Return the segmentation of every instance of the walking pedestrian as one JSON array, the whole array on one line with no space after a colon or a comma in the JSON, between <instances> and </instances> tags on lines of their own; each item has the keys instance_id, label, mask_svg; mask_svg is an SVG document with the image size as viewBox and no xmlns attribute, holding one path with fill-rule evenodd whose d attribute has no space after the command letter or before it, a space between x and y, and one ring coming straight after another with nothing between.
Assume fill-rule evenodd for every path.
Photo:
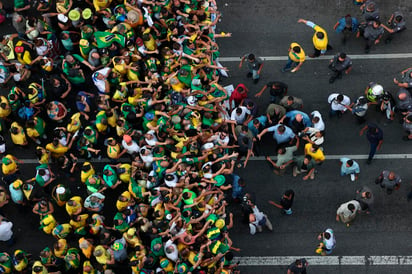
<instances>
[{"instance_id":1,"label":"walking pedestrian","mask_svg":"<svg viewBox=\"0 0 412 274\"><path fill-rule=\"evenodd\" d=\"M241 68L245 60L247 60L247 65L248 71L247 76L248 78L252 78L254 83L257 84L260 78L260 74L263 67L263 60L260 58L251 53L247 54L242 57L239 66L239 68Z\"/></svg>"},{"instance_id":2,"label":"walking pedestrian","mask_svg":"<svg viewBox=\"0 0 412 274\"><path fill-rule=\"evenodd\" d=\"M329 95L328 100L329 105L330 103L331 108L329 114L330 117L336 116L339 118L347 111L347 107L345 106L349 106L351 102L349 97L345 95L338 93L333 93Z\"/></svg>"},{"instance_id":3,"label":"walking pedestrian","mask_svg":"<svg viewBox=\"0 0 412 274\"><path fill-rule=\"evenodd\" d=\"M374 202L374 196L370 188L366 186L363 186L363 187L357 190L355 200L357 200L360 204L362 212L369 214Z\"/></svg>"},{"instance_id":4,"label":"walking pedestrian","mask_svg":"<svg viewBox=\"0 0 412 274\"><path fill-rule=\"evenodd\" d=\"M340 18L334 26L334 30L338 33L342 33L343 37L342 39L342 43L345 44L348 38L352 35L358 31L359 23L357 19L349 14L348 14L341 18Z\"/></svg>"},{"instance_id":5,"label":"walking pedestrian","mask_svg":"<svg viewBox=\"0 0 412 274\"><path fill-rule=\"evenodd\" d=\"M308 173L301 179L305 180L309 179L314 180L315 176L315 168L316 162L314 161L310 155L303 155L294 158L294 162L295 166L293 168L293 177L295 177L299 174L304 173Z\"/></svg>"},{"instance_id":6,"label":"walking pedestrian","mask_svg":"<svg viewBox=\"0 0 412 274\"><path fill-rule=\"evenodd\" d=\"M369 23L367 23L367 25L364 29L362 35L365 40L365 53L369 53L370 51L371 46L375 44L375 45L379 43L384 33L384 29L381 24L382 23L378 20L374 20Z\"/></svg>"},{"instance_id":7,"label":"walking pedestrian","mask_svg":"<svg viewBox=\"0 0 412 274\"><path fill-rule=\"evenodd\" d=\"M273 201L267 201L271 204L278 208L282 209L282 214L288 215L292 215L293 211L292 212L292 207L294 199L295 194L293 190L289 189L284 192L280 200L279 204Z\"/></svg>"},{"instance_id":8,"label":"walking pedestrian","mask_svg":"<svg viewBox=\"0 0 412 274\"><path fill-rule=\"evenodd\" d=\"M392 171L387 170L383 170L380 175L376 178L375 183L380 185L384 190L385 188L388 195L392 194L393 190L398 190L400 187L402 180L400 176L394 172Z\"/></svg>"},{"instance_id":9,"label":"walking pedestrian","mask_svg":"<svg viewBox=\"0 0 412 274\"><path fill-rule=\"evenodd\" d=\"M283 97L287 94L288 89L288 85L282 82L278 81L271 81L264 85L263 87L259 92L255 94L255 97L259 98L266 89L269 89L269 91L271 99L271 103L278 104Z\"/></svg>"},{"instance_id":10,"label":"walking pedestrian","mask_svg":"<svg viewBox=\"0 0 412 274\"><path fill-rule=\"evenodd\" d=\"M273 231L273 227L270 221L267 216L267 215L260 211L256 205L251 205L252 209L252 213L249 214L249 223L250 233L251 235L255 235L256 231L261 232L262 232L263 228L263 226L265 226L271 231Z\"/></svg>"},{"instance_id":11,"label":"walking pedestrian","mask_svg":"<svg viewBox=\"0 0 412 274\"><path fill-rule=\"evenodd\" d=\"M358 124L361 124L365 122L366 120L366 116L368 108L368 103L367 99L363 96L359 96L361 97L357 98L355 102L354 102L349 106L344 106L356 117Z\"/></svg>"},{"instance_id":12,"label":"walking pedestrian","mask_svg":"<svg viewBox=\"0 0 412 274\"><path fill-rule=\"evenodd\" d=\"M290 70L293 73L299 70L303 64L305 60L305 53L303 49L298 43L294 42L292 43L291 43L289 48L288 51L288 61L285 66L281 69L281 72L285 72Z\"/></svg>"},{"instance_id":13,"label":"walking pedestrian","mask_svg":"<svg viewBox=\"0 0 412 274\"><path fill-rule=\"evenodd\" d=\"M315 32L312 38L312 40L314 48L314 53L308 56L312 58L319 57L320 55L324 55L327 50L332 48L331 47L328 43L328 37L326 31L321 27L315 24L314 22L303 19L299 19L297 23L303 23L310 27L314 29Z\"/></svg>"},{"instance_id":14,"label":"walking pedestrian","mask_svg":"<svg viewBox=\"0 0 412 274\"><path fill-rule=\"evenodd\" d=\"M357 214L361 209L360 203L356 200L351 200L351 201L341 204L337 210L336 215L336 221L340 222L339 221L344 223L348 228L354 220Z\"/></svg>"},{"instance_id":15,"label":"walking pedestrian","mask_svg":"<svg viewBox=\"0 0 412 274\"><path fill-rule=\"evenodd\" d=\"M331 254L333 250L336 246L336 241L334 233L332 229L331 228L327 228L324 232L320 233L317 238L320 242L316 250L316 253L323 256Z\"/></svg>"},{"instance_id":16,"label":"walking pedestrian","mask_svg":"<svg viewBox=\"0 0 412 274\"><path fill-rule=\"evenodd\" d=\"M393 80L394 83L400 87L402 87L408 89L412 88L412 66L401 71L401 79L400 81L395 78Z\"/></svg>"},{"instance_id":17,"label":"walking pedestrian","mask_svg":"<svg viewBox=\"0 0 412 274\"><path fill-rule=\"evenodd\" d=\"M383 24L382 25L383 28L388 31L389 34L385 40L386 45L387 44L391 42L395 34L399 33L405 30L406 28L406 22L405 18L401 12L399 11L395 11L391 16L387 23L389 27Z\"/></svg>"},{"instance_id":18,"label":"walking pedestrian","mask_svg":"<svg viewBox=\"0 0 412 274\"><path fill-rule=\"evenodd\" d=\"M297 137L296 142L296 144L292 146L282 147L278 149L277 160L275 163L268 155L266 159L274 168L273 172L278 175L282 176L286 173L286 168L292 163L293 163L294 152L298 150L299 144L299 140Z\"/></svg>"},{"instance_id":19,"label":"walking pedestrian","mask_svg":"<svg viewBox=\"0 0 412 274\"><path fill-rule=\"evenodd\" d=\"M366 137L370 145L369 156L368 154L367 164L371 164L373 158L377 150L380 150L381 147L383 142L383 130L379 128L376 124L372 123L368 123L365 127L361 129L360 134L361 137L364 133L366 130Z\"/></svg>"},{"instance_id":20,"label":"walking pedestrian","mask_svg":"<svg viewBox=\"0 0 412 274\"><path fill-rule=\"evenodd\" d=\"M305 258L300 258L302 259L297 259L296 261L289 265L287 274L305 274L307 273L306 268L309 264Z\"/></svg>"},{"instance_id":21,"label":"walking pedestrian","mask_svg":"<svg viewBox=\"0 0 412 274\"><path fill-rule=\"evenodd\" d=\"M341 167L340 175L343 176L349 175L351 180L352 181L353 181L357 180L360 172L359 164L355 161L351 159L346 157L342 157L341 159L340 157Z\"/></svg>"},{"instance_id":22,"label":"walking pedestrian","mask_svg":"<svg viewBox=\"0 0 412 274\"><path fill-rule=\"evenodd\" d=\"M7 220L5 217L1 216L0 217L0 241L6 242L8 246L9 245L10 246L14 244L13 233L12 229L13 227L13 223Z\"/></svg>"},{"instance_id":23,"label":"walking pedestrian","mask_svg":"<svg viewBox=\"0 0 412 274\"><path fill-rule=\"evenodd\" d=\"M333 75L329 78L329 83L333 83L336 79L340 79L341 78L343 73L348 74L352 69L352 63L351 58L346 55L346 53L342 52L337 54L330 60L329 69L333 71Z\"/></svg>"}]
</instances>

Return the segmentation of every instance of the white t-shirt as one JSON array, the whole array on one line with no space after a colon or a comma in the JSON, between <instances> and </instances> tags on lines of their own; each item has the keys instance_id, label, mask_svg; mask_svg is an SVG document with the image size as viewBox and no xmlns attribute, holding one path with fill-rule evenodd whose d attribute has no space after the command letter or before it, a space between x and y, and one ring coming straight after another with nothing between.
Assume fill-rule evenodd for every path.
<instances>
[{"instance_id":1,"label":"white t-shirt","mask_svg":"<svg viewBox=\"0 0 412 274\"><path fill-rule=\"evenodd\" d=\"M92 78L93 82L98 90L99 93L104 94L106 93L106 79L98 79L97 76L98 73L103 75L107 75L107 74L110 69L111 68L108 67L101 69L93 73Z\"/></svg>"},{"instance_id":2,"label":"white t-shirt","mask_svg":"<svg viewBox=\"0 0 412 274\"><path fill-rule=\"evenodd\" d=\"M122 143L123 148L125 148L128 154L132 154L137 153L139 152L140 148L136 142L132 140L132 142L129 146L123 139L121 145Z\"/></svg>"},{"instance_id":3,"label":"white t-shirt","mask_svg":"<svg viewBox=\"0 0 412 274\"><path fill-rule=\"evenodd\" d=\"M11 222L3 221L2 221L0 225L0 241L7 241L11 239L13 235L12 229L13 225Z\"/></svg>"},{"instance_id":4,"label":"white t-shirt","mask_svg":"<svg viewBox=\"0 0 412 274\"><path fill-rule=\"evenodd\" d=\"M154 137L150 140L146 138L145 137L145 142L150 146L155 146L158 141L154 130L150 130L146 133L151 135Z\"/></svg>"},{"instance_id":5,"label":"white t-shirt","mask_svg":"<svg viewBox=\"0 0 412 274\"><path fill-rule=\"evenodd\" d=\"M325 129L325 125L321 115L319 111L316 110L311 113L312 117L317 117L319 118L319 122L318 123L314 123L313 126L314 128L320 130L318 131L323 131Z\"/></svg>"},{"instance_id":6,"label":"white t-shirt","mask_svg":"<svg viewBox=\"0 0 412 274\"><path fill-rule=\"evenodd\" d=\"M176 262L179 256L178 249L177 250L177 245L173 243L173 242L170 238L164 245L164 251L166 255L166 257L175 262ZM173 252L169 253L166 251L168 247L169 247L172 246L173 248Z\"/></svg>"},{"instance_id":7,"label":"white t-shirt","mask_svg":"<svg viewBox=\"0 0 412 274\"><path fill-rule=\"evenodd\" d=\"M338 103L336 99L339 94L340 93L334 93L328 96L328 103L332 104L331 105L331 109L335 111L342 111L344 112L348 109L343 106L345 105L350 105L350 99L348 96L344 95L343 94L343 98L342 102Z\"/></svg>"},{"instance_id":8,"label":"white t-shirt","mask_svg":"<svg viewBox=\"0 0 412 274\"><path fill-rule=\"evenodd\" d=\"M231 116L231 120L236 121L237 124L241 124L245 121L246 117L246 116L251 114L249 110L246 107L242 106L237 107L239 108L243 111L242 112L239 116L236 112L237 108L232 111Z\"/></svg>"}]
</instances>

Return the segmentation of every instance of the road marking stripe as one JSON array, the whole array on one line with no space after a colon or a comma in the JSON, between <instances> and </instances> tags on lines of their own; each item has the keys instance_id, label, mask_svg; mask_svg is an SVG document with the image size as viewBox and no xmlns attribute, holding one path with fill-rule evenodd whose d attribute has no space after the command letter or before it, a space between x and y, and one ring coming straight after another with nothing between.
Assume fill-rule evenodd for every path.
<instances>
[{"instance_id":1,"label":"road marking stripe","mask_svg":"<svg viewBox=\"0 0 412 274\"><path fill-rule=\"evenodd\" d=\"M356 60L356 59L360 60L369 59L397 59L412 58L412 53L394 53L390 54L370 54L352 55L348 55L352 60ZM288 56L284 55L286 56L271 56L259 57L261 58L265 61L286 61L288 60ZM306 61L326 60L330 60L335 56L333 55L324 55L326 56L322 56L315 58L311 58L307 56L306 57ZM220 57L219 60L221 62L240 62L241 58L239 57Z\"/></svg>"},{"instance_id":2,"label":"road marking stripe","mask_svg":"<svg viewBox=\"0 0 412 274\"><path fill-rule=\"evenodd\" d=\"M412 159L412 154L378 154L374 156L374 159ZM328 160L338 160L342 157L345 157L357 160L367 159L369 155L366 154L362 155L325 155L327 161ZM89 161L95 163L111 163L110 159L104 158L102 159L97 159L89 160L79 159L78 163L84 163L85 161ZM24 162L22 163L25 164L34 164L38 163L38 159L19 159ZM266 156L259 156L257 157L251 157L250 156L249 161L262 161L266 160ZM127 158L121 158L123 159L118 159L119 162L126 162L130 160ZM275 156L271 156L269 157L274 160L278 157Z\"/></svg>"},{"instance_id":3,"label":"road marking stripe","mask_svg":"<svg viewBox=\"0 0 412 274\"><path fill-rule=\"evenodd\" d=\"M304 258L308 261L309 265L325 266L340 265L369 265L412 265L412 256L324 256L326 257L318 256L264 256L260 257L234 257L233 262L240 261L240 266L276 266L289 265L297 259Z\"/></svg>"}]
</instances>

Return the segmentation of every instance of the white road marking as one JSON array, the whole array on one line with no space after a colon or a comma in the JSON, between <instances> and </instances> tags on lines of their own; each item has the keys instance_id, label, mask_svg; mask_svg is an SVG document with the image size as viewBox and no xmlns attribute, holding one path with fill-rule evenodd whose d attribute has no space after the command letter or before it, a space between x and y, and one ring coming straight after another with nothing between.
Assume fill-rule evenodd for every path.
<instances>
[{"instance_id":1,"label":"white road marking","mask_svg":"<svg viewBox=\"0 0 412 274\"><path fill-rule=\"evenodd\" d=\"M382 159L384 160L389 159L412 159L412 154L375 154L374 159ZM331 155L325 154L326 160L338 160L342 157L347 157L356 160L360 160L369 158L367 154L361 155ZM100 160L96 159L88 160L87 161L93 162L91 163L102 163L104 164L111 163L109 159L105 158L104 158ZM25 164L34 164L38 163L38 159L19 159L24 162L22 163ZM250 157L249 161L262 161L266 160L264 156L260 156L256 157ZM125 162L129 161L129 159L125 158L121 159L119 159L119 162ZM80 159L79 158L79 163L84 163L86 160ZM271 156L269 157L274 160L278 157L275 156Z\"/></svg>"},{"instance_id":2,"label":"white road marking","mask_svg":"<svg viewBox=\"0 0 412 274\"><path fill-rule=\"evenodd\" d=\"M356 60L356 59L360 60L369 59L397 59L412 58L412 53L394 53L390 54L370 54L352 55L348 55L351 59ZM265 61L285 61L289 60L287 55L284 56L269 56L259 57L261 58ZM326 56L322 56L315 58L311 58L307 56L305 60L308 61L324 60L328 60L332 59L335 55L324 55ZM221 62L240 62L241 58L239 57L220 57L219 60Z\"/></svg>"},{"instance_id":3,"label":"white road marking","mask_svg":"<svg viewBox=\"0 0 412 274\"><path fill-rule=\"evenodd\" d=\"M399 265L412 265L412 256L323 256L266 256L268 257L262 256L264 257L234 257L233 262L240 261L240 266L284 266L289 265L297 259L304 258L308 261L309 265L316 266L332 266L337 265L341 266L348 265Z\"/></svg>"}]
</instances>

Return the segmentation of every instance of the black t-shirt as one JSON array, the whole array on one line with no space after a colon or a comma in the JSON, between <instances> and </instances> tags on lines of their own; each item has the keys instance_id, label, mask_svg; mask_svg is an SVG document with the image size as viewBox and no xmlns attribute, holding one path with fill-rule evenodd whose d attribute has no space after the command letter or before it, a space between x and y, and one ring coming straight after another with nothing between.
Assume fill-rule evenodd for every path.
<instances>
[{"instance_id":1,"label":"black t-shirt","mask_svg":"<svg viewBox=\"0 0 412 274\"><path fill-rule=\"evenodd\" d=\"M305 266L307 261L306 260L306 259L301 258L303 259L300 259L303 265L304 266L300 268L296 266L295 262L289 265L288 270L289 270L293 273L295 274L302 273L306 273L306 266Z\"/></svg>"},{"instance_id":2,"label":"black t-shirt","mask_svg":"<svg viewBox=\"0 0 412 274\"><path fill-rule=\"evenodd\" d=\"M276 81L271 81L266 84L269 89L271 95L274 96L282 96L282 97L286 94L288 87L288 85L282 82ZM274 87L273 89L273 85L276 85L275 89Z\"/></svg>"}]
</instances>

